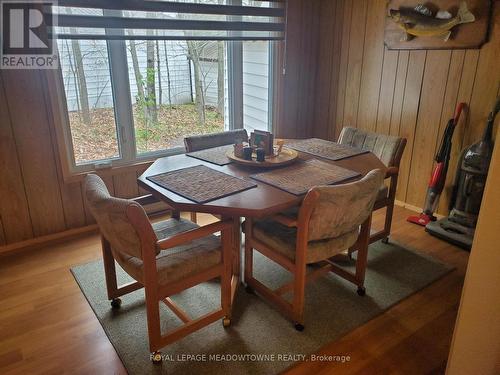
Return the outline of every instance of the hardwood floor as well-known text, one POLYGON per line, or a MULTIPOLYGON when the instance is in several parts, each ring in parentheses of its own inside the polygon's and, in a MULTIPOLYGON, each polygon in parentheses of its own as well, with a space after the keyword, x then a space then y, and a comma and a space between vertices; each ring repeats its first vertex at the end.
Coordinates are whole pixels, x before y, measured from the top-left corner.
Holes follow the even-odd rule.
MULTIPOLYGON (((100 258, 100 243, 97 235, 87 235, 65 243, 0 257, 0 374, 29 374, 34 373, 57 374, 121 374, 126 372, 116 353, 70 272, 70 267, 100 258)), ((455 270, 430 286, 408 298, 379 316, 322 349, 319 354, 337 354, 350 356, 350 362, 308 362, 296 365, 289 370, 289 374, 386 374, 390 373, 413 374, 433 374, 444 373, 469 253, 427 235, 422 228, 408 223, 404 219, 412 212, 396 206, 394 218, 392 239, 455 266, 455 270)), ((382 226, 383 216, 377 213, 374 217, 374 226, 382 226)), ((202 222, 211 219, 200 214, 202 222)))

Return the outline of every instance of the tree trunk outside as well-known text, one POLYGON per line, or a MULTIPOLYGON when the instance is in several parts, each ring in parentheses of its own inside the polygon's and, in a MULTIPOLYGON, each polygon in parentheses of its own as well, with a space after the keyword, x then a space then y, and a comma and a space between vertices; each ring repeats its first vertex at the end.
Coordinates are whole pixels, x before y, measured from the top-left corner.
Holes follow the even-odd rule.
POLYGON ((84 68, 83 63, 83 59, 79 43, 76 39, 71 41, 73 55, 75 62, 75 67, 78 85, 80 105, 83 120, 85 124, 90 124, 91 122, 90 110, 88 98, 88 93, 86 80, 84 68))
POLYGON ((78 88, 78 84, 76 74, 73 63, 72 53, 69 46, 68 40, 65 40, 66 47, 68 55, 68 59, 71 72, 73 77, 73 81, 76 98, 77 111, 80 112, 80 102, 78 88))
POLYGON ((193 41, 187 41, 188 47, 188 51, 189 57, 193 63, 194 70, 195 92, 195 100, 196 108, 198 116, 198 122, 199 126, 205 126, 205 101, 204 97, 203 86, 201 76, 201 69, 198 49, 197 48, 197 42, 193 41))
POLYGON ((157 115, 156 105, 155 82, 155 45, 154 41, 149 40, 146 42, 147 50, 147 62, 146 85, 146 91, 147 95, 145 99, 146 99, 147 118, 148 123, 155 124, 158 122, 157 115))
POLYGON ((160 108, 163 102, 162 86, 161 77, 161 70, 160 49, 159 42, 157 39, 155 42, 156 51, 157 71, 158 83, 159 89, 158 108, 160 108))
POLYGON ((168 101, 170 109, 172 107, 171 92, 171 87, 170 72, 169 65, 167 45, 165 39, 163 42, 164 47, 164 51, 166 68, 167 77, 168 91, 168 101))
POLYGON ((144 103, 144 95, 143 78, 140 69, 138 61, 137 52, 135 41, 131 40, 129 42, 129 46, 131 54, 134 73, 136 83, 137 91, 138 91, 137 95, 140 103, 144 103))
MULTIPOLYGON (((75 68, 78 85, 79 101, 83 120, 85 124, 90 124, 91 122, 90 110, 88 98, 88 92, 85 74, 85 71, 83 65, 83 59, 80 46, 79 41, 75 40, 72 40, 71 43, 74 60, 75 64, 75 68)), ((77 31, 71 27, 70 32, 74 34, 77 31)), ((70 8, 67 9, 68 14, 73 14, 70 8)))
POLYGON ((224 92, 224 42, 220 41, 217 42, 218 52, 218 76, 217 80, 218 98, 218 104, 217 108, 220 115, 224 116, 224 101, 225 97, 224 92))

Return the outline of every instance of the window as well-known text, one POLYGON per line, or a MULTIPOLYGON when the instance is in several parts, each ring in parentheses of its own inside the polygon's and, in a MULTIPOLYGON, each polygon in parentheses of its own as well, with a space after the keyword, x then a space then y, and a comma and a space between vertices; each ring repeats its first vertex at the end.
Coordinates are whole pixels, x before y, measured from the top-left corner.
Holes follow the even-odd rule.
POLYGON ((225 73, 224 42, 204 41, 143 41, 129 40, 127 44, 127 56, 136 143, 136 152, 140 155, 183 146, 184 136, 224 131, 225 126, 224 117, 225 93, 224 89, 225 73))
MULTIPOLYGON (((184 151, 183 140, 184 136, 217 132, 227 129, 244 127, 250 131, 257 129, 266 130, 271 128, 272 75, 273 71, 272 49, 276 46, 272 38, 254 37, 250 42, 241 37, 222 37, 213 32, 207 37, 192 36, 197 31, 165 35, 165 30, 117 29, 110 30, 97 27, 68 27, 65 18, 57 31, 70 36, 57 39, 68 117, 65 133, 67 144, 71 145, 68 156, 72 172, 80 172, 100 167, 124 165, 184 151)), ((65 2, 61 0, 58 12, 60 20, 63 16, 89 16, 98 19, 108 16, 119 16, 129 20, 146 16, 153 20, 171 17, 177 21, 182 15, 175 13, 160 13, 74 8, 64 7, 65 2)), ((195 14, 197 20, 217 20, 222 16, 195 14)), ((262 2, 243 2, 253 9, 262 2)), ((250 15, 244 19, 249 22, 257 17, 250 15)), ((219 2, 206 0, 201 3, 214 4, 219 2)), ((235 17, 224 15, 224 19, 235 17)))
POLYGON ((70 130, 74 156, 76 165, 98 160, 119 158, 120 154, 118 143, 110 74, 108 54, 105 41, 87 41, 65 40, 60 42, 58 47, 65 90, 70 130))

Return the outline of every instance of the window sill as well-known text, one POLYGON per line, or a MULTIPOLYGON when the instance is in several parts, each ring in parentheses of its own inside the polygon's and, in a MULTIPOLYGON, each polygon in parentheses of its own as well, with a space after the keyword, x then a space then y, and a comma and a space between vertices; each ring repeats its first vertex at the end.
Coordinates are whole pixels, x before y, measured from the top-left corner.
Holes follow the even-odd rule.
POLYGON ((77 171, 73 172, 69 171, 65 172, 63 179, 66 184, 84 181, 87 174, 95 173, 101 176, 112 176, 134 171, 143 171, 149 167, 153 162, 160 158, 181 154, 185 152, 183 149, 181 150, 173 150, 170 152, 158 154, 158 153, 146 156, 133 162, 101 168, 93 168, 82 171, 77 171))
POLYGON ((68 184, 83 181, 87 175, 91 173, 95 173, 101 176, 111 176, 125 173, 138 170, 145 169, 151 165, 155 160, 146 160, 148 161, 143 161, 131 163, 126 165, 114 166, 107 168, 94 169, 80 172, 70 173, 64 177, 64 182, 68 184))

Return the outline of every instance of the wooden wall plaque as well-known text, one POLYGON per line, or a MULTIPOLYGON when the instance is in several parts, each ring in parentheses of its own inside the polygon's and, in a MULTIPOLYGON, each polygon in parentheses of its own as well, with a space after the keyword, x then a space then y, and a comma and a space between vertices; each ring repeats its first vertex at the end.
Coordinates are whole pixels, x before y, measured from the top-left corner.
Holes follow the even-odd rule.
POLYGON ((489 25, 490 24, 492 0, 466 0, 467 7, 472 12, 475 17, 475 21, 471 23, 460 24, 452 28, 450 38, 446 41, 441 38, 432 36, 420 37, 415 37, 407 41, 403 40, 404 32, 389 16, 390 9, 409 8, 413 8, 419 4, 423 4, 435 13, 439 10, 444 10, 450 12, 454 18, 457 15, 459 7, 463 0, 434 0, 430 1, 408 0, 389 0, 387 7, 387 16, 385 30, 384 42, 389 49, 402 49, 406 50, 425 49, 470 49, 479 48, 487 41, 489 25))

